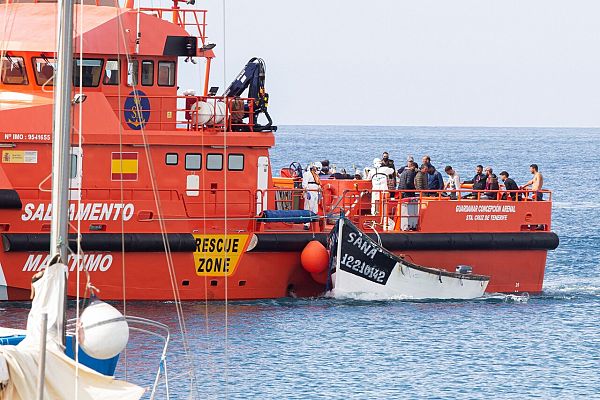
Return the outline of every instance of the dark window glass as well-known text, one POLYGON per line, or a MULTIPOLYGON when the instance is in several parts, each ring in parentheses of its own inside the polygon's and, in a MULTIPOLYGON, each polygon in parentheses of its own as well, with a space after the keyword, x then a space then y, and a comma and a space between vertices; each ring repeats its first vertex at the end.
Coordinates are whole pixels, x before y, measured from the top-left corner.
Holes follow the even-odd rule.
POLYGON ((25 67, 24 62, 22 57, 6 56, 1 59, 0 70, 2 83, 7 84, 24 85, 28 85, 28 80, 25 67))
POLYGON ((154 65, 153 61, 142 61, 142 68, 141 73, 142 77, 141 81, 143 86, 152 86, 154 83, 154 65))
POLYGON ((242 154, 229 154, 228 157, 228 170, 233 171, 242 171, 244 168, 244 155, 242 154))
POLYGON ((190 153, 185 155, 185 169, 188 170, 200 170, 201 168, 202 162, 202 158, 201 154, 190 153))
POLYGON ((48 85, 53 85, 53 80, 57 64, 57 60, 53 58, 37 57, 33 59, 34 72, 36 83, 41 86, 48 85))
POLYGON ((221 154, 207 154, 206 162, 206 166, 207 170, 222 170, 223 166, 223 155, 221 154))
POLYGON ((103 80, 103 84, 108 85, 118 85, 120 82, 120 78, 119 74, 120 70, 119 65, 119 60, 107 60, 103 80))
POLYGON ((102 74, 103 60, 97 59, 74 59, 73 82, 73 86, 80 86, 80 71, 82 74, 81 85, 84 87, 96 87, 99 85, 102 74))
POLYGON ((176 153, 167 153, 165 159, 166 165, 177 165, 178 163, 178 154, 176 153))
POLYGON ((158 77, 157 82, 159 86, 175 86, 175 62, 159 61, 158 66, 158 77))

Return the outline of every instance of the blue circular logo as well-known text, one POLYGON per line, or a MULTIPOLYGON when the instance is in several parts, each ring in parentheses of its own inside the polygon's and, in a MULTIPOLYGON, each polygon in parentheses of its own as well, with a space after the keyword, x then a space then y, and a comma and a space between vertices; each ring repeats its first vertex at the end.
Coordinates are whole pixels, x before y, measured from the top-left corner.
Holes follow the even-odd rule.
POLYGON ((126 122, 131 129, 138 130, 143 128, 149 120, 150 116, 150 102, 145 93, 140 90, 133 90, 128 96, 124 105, 124 117, 126 122))

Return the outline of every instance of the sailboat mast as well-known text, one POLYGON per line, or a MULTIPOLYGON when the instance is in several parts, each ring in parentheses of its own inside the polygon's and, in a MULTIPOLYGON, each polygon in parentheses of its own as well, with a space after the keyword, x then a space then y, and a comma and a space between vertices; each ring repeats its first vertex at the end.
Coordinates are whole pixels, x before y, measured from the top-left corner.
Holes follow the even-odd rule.
POLYGON ((58 28, 57 62, 54 81, 53 134, 52 143, 52 211, 50 245, 50 254, 51 260, 58 254, 62 263, 67 264, 68 256, 69 182, 71 165, 70 148, 70 137, 72 121, 71 109, 72 105, 71 93, 73 69, 73 0, 58 0, 58 28))

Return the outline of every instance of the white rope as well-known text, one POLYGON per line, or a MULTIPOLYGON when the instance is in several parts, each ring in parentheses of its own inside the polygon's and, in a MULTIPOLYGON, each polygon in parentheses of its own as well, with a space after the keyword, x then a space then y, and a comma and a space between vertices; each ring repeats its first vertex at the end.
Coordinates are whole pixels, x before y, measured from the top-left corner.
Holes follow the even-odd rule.
MULTIPOLYGON (((143 146, 146 151, 146 162, 151 177, 150 181, 155 203, 164 248, 171 285, 174 297, 174 302, 177 314, 179 327, 182 333, 183 345, 185 355, 192 369, 191 380, 191 390, 193 391, 196 387, 197 378, 193 359, 190 354, 190 348, 187 336, 187 329, 183 312, 179 290, 170 246, 167 235, 166 227, 163 220, 161 220, 162 210, 161 202, 160 198, 154 177, 157 177, 154 167, 153 161, 149 150, 150 146, 148 140, 143 124, 141 124, 140 131, 143 141, 143 146)), ((135 104, 139 106, 140 100, 137 88, 137 82, 132 82, 135 104)), ((125 45, 125 55, 129 65, 131 58, 129 51, 125 45)), ((127 43, 124 30, 120 29, 122 37, 123 43, 127 43)), ((119 20, 122 16, 119 14, 119 20)))
MULTIPOLYGON (((228 319, 228 270, 225 273, 225 295, 224 324, 224 358, 224 379, 225 383, 224 388, 224 398, 228 398, 228 360, 229 356, 228 319)), ((227 183, 227 170, 225 166, 228 162, 227 155, 227 106, 226 111, 225 122, 223 127, 224 143, 223 168, 224 174, 224 240, 227 244, 228 229, 227 210, 228 210, 227 203, 228 196, 227 183)), ((226 47, 226 0, 223 0, 222 14, 223 18, 223 78, 224 88, 226 88, 227 70, 226 47)), ((225 245, 225 251, 224 258, 227 259, 228 253, 228 247, 225 245)))

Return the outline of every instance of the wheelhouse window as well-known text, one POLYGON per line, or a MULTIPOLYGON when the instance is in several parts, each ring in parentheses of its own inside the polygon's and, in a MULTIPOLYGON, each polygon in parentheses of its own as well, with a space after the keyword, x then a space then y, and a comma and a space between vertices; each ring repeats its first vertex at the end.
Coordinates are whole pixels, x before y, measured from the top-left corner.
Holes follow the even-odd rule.
POLYGON ((201 169, 202 161, 202 156, 201 154, 193 153, 188 153, 185 157, 185 169, 188 170, 199 170, 201 169))
POLYGON ((119 73, 120 71, 119 64, 120 64, 118 60, 107 60, 104 72, 103 85, 118 85, 120 82, 120 77, 119 73))
POLYGON ((99 59, 74 59, 73 81, 73 85, 76 86, 82 85, 84 87, 96 87, 99 85, 102 74, 103 60, 99 59), (81 74, 81 80, 80 77, 80 72, 81 74))
POLYGON ((53 81, 55 72, 57 65, 57 60, 54 58, 48 58, 43 56, 33 58, 33 63, 35 79, 37 84, 41 86, 48 85, 53 85, 53 81))
POLYGON ((221 154, 207 154, 206 163, 206 169, 209 170, 222 170, 223 166, 223 155, 221 154))
POLYGON ((178 154, 176 153, 167 153, 165 159, 166 166, 167 165, 177 165, 178 163, 178 154))
POLYGON ((0 65, 0 69, 1 79, 3 84, 26 85, 28 84, 28 80, 25 67, 24 62, 22 57, 16 57, 7 55, 2 57, 2 61, 0 65))
POLYGON ((127 85, 130 86, 137 86, 138 84, 139 66, 139 61, 137 60, 130 60, 129 62, 128 60, 127 81, 127 85))
POLYGON ((229 154, 228 157, 228 170, 233 171, 242 171, 244 168, 244 155, 242 154, 229 154))
POLYGON ((158 77, 157 82, 159 86, 175 86, 175 62, 168 61, 158 61, 158 77))
POLYGON ((144 60, 146 61, 142 61, 141 77, 141 82, 143 86, 152 86, 154 83, 154 62, 152 61, 144 60))

